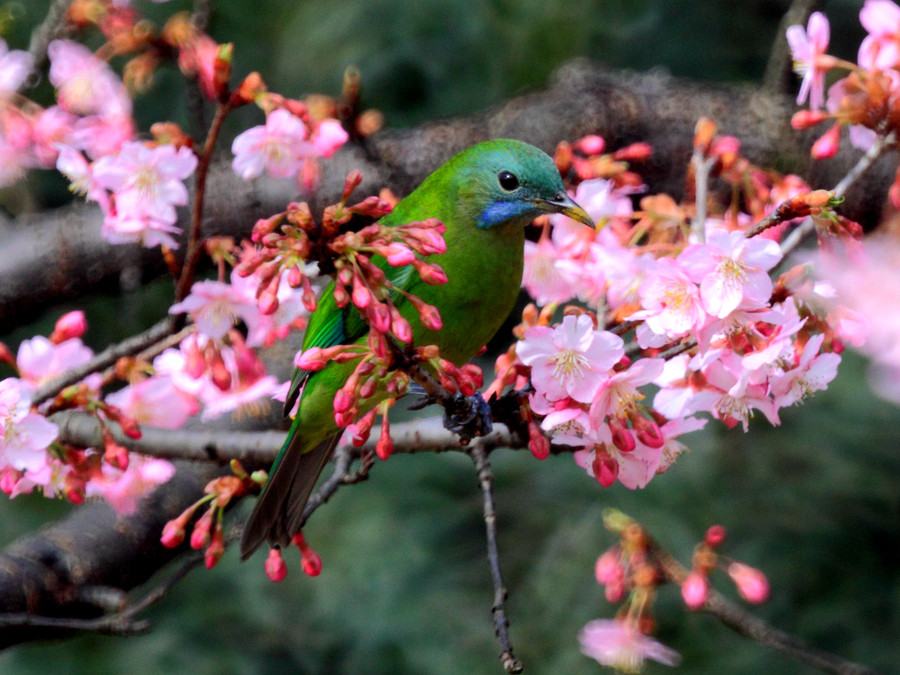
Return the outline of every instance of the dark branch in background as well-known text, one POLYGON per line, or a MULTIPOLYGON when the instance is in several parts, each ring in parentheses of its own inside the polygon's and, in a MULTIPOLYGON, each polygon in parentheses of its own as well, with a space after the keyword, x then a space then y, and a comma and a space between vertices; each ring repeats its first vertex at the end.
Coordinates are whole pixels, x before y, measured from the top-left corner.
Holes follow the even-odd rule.
MULTIPOLYGON (((384 185, 404 195, 453 153, 488 137, 504 136, 523 139, 551 152, 559 141, 591 133, 603 134, 610 148, 645 140, 655 148, 651 160, 637 167, 651 190, 681 195, 697 119, 703 115, 716 121, 720 133, 739 135, 745 155, 752 161, 800 174, 817 187, 835 185, 859 156, 847 143, 835 159, 812 163, 808 149, 820 130, 797 133, 788 124, 796 105, 790 97, 763 93, 756 89, 702 84, 661 75, 610 71, 581 60, 561 67, 545 90, 510 100, 506 105, 479 115, 402 130, 383 132, 366 141, 366 147, 347 146, 322 165, 323 179, 317 192, 309 197, 315 210, 340 194, 348 171, 358 167, 365 177, 358 194, 374 194, 384 185)), ((134 289, 143 278, 166 273, 161 254, 135 246, 111 246, 100 238, 101 214, 95 207, 75 204, 55 210, 21 216, 2 234, 8 253, 0 261, 0 335, 53 303, 80 297, 89 290, 116 285, 134 289)), ((297 197, 291 181, 243 181, 232 173, 227 157, 212 162, 208 183, 203 235, 247 235, 255 220, 283 210, 286 203, 297 197)), ((842 214, 871 228, 878 222, 893 172, 886 160, 873 166, 867 191, 856 191, 841 208, 842 214)), ((182 209, 180 227, 188 228, 188 214, 182 209)))
MULTIPOLYGON (((105 422, 116 442, 129 450, 162 459, 213 462, 224 465, 234 459, 249 467, 263 466, 272 462, 285 437, 285 433, 277 431, 249 431, 229 430, 226 434, 220 429, 183 429, 171 430, 141 425, 142 437, 136 440, 125 435, 116 422, 105 422)), ((81 447, 104 447, 100 424, 92 414, 76 411, 66 411, 52 415, 50 419, 59 426, 59 440, 81 447)))
POLYGON ((54 0, 51 4, 43 21, 31 34, 28 51, 34 59, 34 69, 23 85, 24 88, 33 88, 40 80, 40 72, 47 60, 47 49, 50 43, 55 39, 65 36, 69 30, 66 24, 66 15, 73 0, 54 0))
POLYGON ((221 469, 208 465, 186 464, 179 467, 175 477, 143 500, 134 515, 118 518, 107 504, 99 502, 84 505, 72 511, 68 516, 46 528, 17 540, 0 553, 0 649, 31 640, 65 637, 84 630, 86 626, 69 624, 50 625, 56 619, 68 621, 72 619, 95 620, 114 610, 121 610, 121 600, 127 592, 142 584, 165 565, 182 554, 186 548, 166 549, 159 544, 160 534, 165 523, 196 500, 205 485, 221 469), (24 613, 36 617, 29 623, 22 620, 24 613), (41 619, 50 619, 40 626, 41 619))
POLYGON ((819 4, 818 0, 793 0, 789 8, 780 21, 774 44, 772 45, 763 80, 762 89, 770 93, 788 95, 796 90, 796 76, 793 71, 792 64, 792 56, 785 35, 788 27, 792 25, 801 25, 805 27, 809 17, 819 4))

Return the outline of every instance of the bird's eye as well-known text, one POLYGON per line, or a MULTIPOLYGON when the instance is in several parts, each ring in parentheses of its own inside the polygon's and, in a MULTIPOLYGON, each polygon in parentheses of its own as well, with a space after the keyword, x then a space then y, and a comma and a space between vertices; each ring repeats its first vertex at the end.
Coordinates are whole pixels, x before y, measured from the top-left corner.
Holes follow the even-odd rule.
POLYGON ((503 170, 498 175, 498 181, 500 186, 505 190, 511 192, 518 188, 519 184, 519 180, 513 173, 503 170))

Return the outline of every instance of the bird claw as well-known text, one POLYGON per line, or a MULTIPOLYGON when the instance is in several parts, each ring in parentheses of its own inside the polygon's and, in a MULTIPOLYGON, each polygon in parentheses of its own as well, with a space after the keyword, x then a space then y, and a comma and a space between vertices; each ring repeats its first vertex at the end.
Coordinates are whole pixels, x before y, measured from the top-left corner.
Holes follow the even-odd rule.
POLYGON ((445 408, 443 423, 445 428, 454 433, 458 434, 462 443, 466 444, 474 438, 488 434, 492 431, 492 412, 490 406, 479 393, 472 396, 466 396, 459 394, 453 397, 450 405, 445 408))

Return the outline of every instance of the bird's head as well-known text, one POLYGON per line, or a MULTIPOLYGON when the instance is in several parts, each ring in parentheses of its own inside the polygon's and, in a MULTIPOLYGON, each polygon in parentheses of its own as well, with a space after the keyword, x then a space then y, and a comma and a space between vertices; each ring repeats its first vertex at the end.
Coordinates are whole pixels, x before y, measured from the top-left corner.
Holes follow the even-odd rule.
POLYGON ((499 139, 478 144, 458 155, 451 163, 456 165, 460 180, 459 195, 467 205, 479 228, 490 229, 506 225, 526 225, 538 216, 548 213, 561 213, 591 227, 595 226, 589 215, 567 195, 557 167, 548 155, 534 146, 517 140, 499 139))

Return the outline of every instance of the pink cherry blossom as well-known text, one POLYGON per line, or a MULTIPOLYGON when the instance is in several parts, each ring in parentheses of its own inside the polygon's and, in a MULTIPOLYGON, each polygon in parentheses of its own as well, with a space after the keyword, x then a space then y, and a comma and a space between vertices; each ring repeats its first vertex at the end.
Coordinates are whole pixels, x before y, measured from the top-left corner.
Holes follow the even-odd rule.
POLYGON ((571 280, 564 275, 560 268, 560 262, 564 259, 564 255, 549 238, 543 237, 536 243, 529 241, 525 241, 524 264, 522 287, 534 298, 538 305, 542 306, 552 303, 563 303, 573 298, 574 294, 571 280))
POLYGON ((858 62, 861 67, 870 70, 885 70, 893 68, 900 62, 900 47, 897 42, 900 37, 900 7, 889 0, 867 0, 860 12, 860 21, 869 34, 863 40, 860 46, 858 56, 858 62))
POLYGON ((169 310, 170 314, 188 313, 197 325, 199 331, 214 340, 221 340, 238 320, 248 316, 254 316, 259 313, 255 299, 246 295, 232 285, 218 281, 204 280, 194 283, 189 295, 182 301, 172 306, 169 310))
POLYGON ((101 208, 106 213, 109 209, 109 201, 108 194, 104 188, 94 177, 92 165, 79 150, 66 145, 59 145, 56 166, 58 171, 64 175, 70 182, 69 189, 75 194, 99 203, 101 208))
POLYGON ((53 40, 47 50, 51 64, 49 75, 50 82, 57 88, 57 97, 61 106, 68 111, 80 115, 131 115, 131 103, 123 84, 109 66, 86 47, 76 42, 65 40, 53 40))
POLYGON ((809 19, 806 30, 802 26, 794 25, 787 28, 787 39, 794 59, 794 70, 803 77, 796 102, 801 105, 809 97, 810 109, 820 109, 824 101, 824 82, 825 72, 830 69, 832 64, 825 57, 830 37, 830 27, 827 18, 820 12, 814 12, 809 19))
POLYGON ((40 113, 35 120, 32 129, 33 151, 38 162, 43 168, 52 168, 57 164, 60 144, 64 144, 71 133, 76 123, 76 117, 59 106, 51 106, 40 113))
POLYGON ((134 513, 139 499, 151 491, 157 486, 168 481, 176 473, 171 461, 132 454, 125 472, 104 462, 101 466, 102 475, 86 483, 85 495, 89 497, 98 496, 107 501, 119 515, 128 515, 134 513))
POLYGON ((637 672, 641 670, 644 661, 648 659, 670 666, 680 665, 681 656, 670 648, 639 632, 636 627, 623 620, 596 619, 585 625, 578 636, 582 652, 602 665, 612 667, 624 672, 637 672))
MULTIPOLYGON (((628 489, 643 489, 658 472, 662 453, 662 448, 652 448, 636 440, 634 449, 628 452, 621 451, 612 443, 599 444, 577 451, 573 455, 576 464, 584 469, 591 476, 607 487, 617 480, 628 489), (596 474, 597 460, 597 453, 601 453, 604 459, 612 463, 612 474, 607 478, 596 474)), ((605 424, 601 431, 606 429, 605 424)))
POLYGON ((55 344, 45 337, 40 336, 25 340, 20 343, 17 355, 17 364, 19 368, 21 377, 29 383, 36 386, 47 382, 61 375, 65 372, 88 362, 93 356, 93 351, 84 345, 79 338, 71 338, 59 344, 55 344))
POLYGON ((723 318, 738 308, 745 309, 755 309, 767 306, 772 291, 773 285, 768 273, 781 259, 780 248, 776 242, 756 237, 747 239, 742 232, 714 229, 708 233, 706 243, 689 245, 678 257, 678 261, 691 279, 700 284, 700 295, 702 306, 707 313, 718 318, 723 318))
POLYGON ((784 407, 800 402, 816 391, 824 390, 836 376, 841 357, 834 353, 819 353, 825 336, 819 333, 808 340, 796 366, 784 372, 782 376, 770 378, 770 385, 776 407, 784 407))
POLYGON ((183 181, 192 174, 197 164, 197 156, 187 147, 176 148, 170 144, 152 147, 140 142, 129 142, 124 144, 117 155, 103 157, 95 163, 93 172, 96 180, 107 189, 114 193, 116 208, 120 215, 127 213, 160 221, 172 225, 177 219, 175 207, 186 205, 188 198, 188 191, 183 181))
POLYGON ((6 378, 0 382, 0 461, 0 468, 9 467, 19 471, 39 470, 47 461, 47 448, 57 438, 59 428, 41 415, 31 411, 30 403, 32 389, 27 383, 15 378, 6 378))
POLYGON ((616 373, 604 380, 595 395, 591 404, 590 413, 592 422, 595 426, 599 426, 607 416, 614 416, 623 417, 634 411, 638 402, 644 399, 644 394, 639 391, 639 387, 649 384, 662 374, 665 360, 654 358, 643 358, 634 362, 625 370, 616 373))
POLYGON ((532 367, 532 381, 538 393, 550 400, 557 400, 568 396, 581 403, 589 403, 600 385, 624 353, 624 344, 621 338, 609 332, 594 330, 592 320, 587 315, 569 316, 564 317, 562 324, 554 328, 536 325, 525 332, 524 340, 517 344, 516 351, 523 363, 532 367))
POLYGON ((121 114, 91 115, 77 120, 72 131, 68 136, 68 141, 72 146, 82 150, 91 158, 95 160, 106 156, 118 154, 125 143, 134 140, 136 132, 134 124, 130 114, 121 114))
POLYGON ((0 98, 17 91, 33 69, 33 58, 30 53, 19 50, 9 50, 6 41, 0 38, 0 98))
POLYGON ((106 402, 119 408, 124 414, 133 419, 140 425, 144 424, 161 428, 174 429, 180 428, 192 414, 196 414, 199 408, 195 398, 175 386, 173 380, 167 376, 154 376, 123 388, 106 396, 106 402))
POLYGON ((707 318, 701 304, 699 288, 677 261, 670 258, 663 258, 656 261, 641 284, 639 290, 641 304, 644 309, 633 314, 630 318, 644 320, 637 333, 639 343, 642 347, 659 346, 701 328, 707 318))
POLYGON ((324 158, 330 157, 350 138, 338 120, 332 119, 324 119, 317 127, 311 139, 313 147, 318 155, 324 158))
POLYGON ((231 166, 236 174, 246 180, 260 176, 265 170, 271 177, 292 178, 298 174, 306 158, 316 154, 314 146, 307 140, 308 130, 303 121, 286 110, 276 109, 268 115, 265 125, 256 126, 238 135, 232 145, 232 152, 235 156, 231 166))

